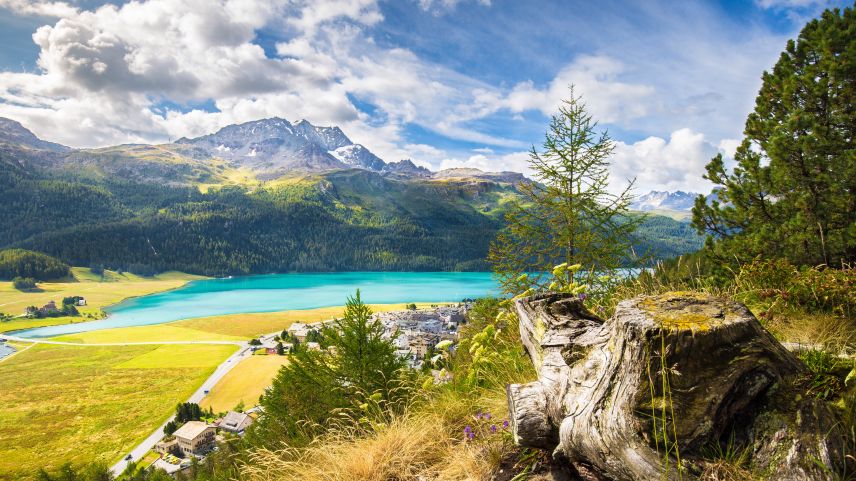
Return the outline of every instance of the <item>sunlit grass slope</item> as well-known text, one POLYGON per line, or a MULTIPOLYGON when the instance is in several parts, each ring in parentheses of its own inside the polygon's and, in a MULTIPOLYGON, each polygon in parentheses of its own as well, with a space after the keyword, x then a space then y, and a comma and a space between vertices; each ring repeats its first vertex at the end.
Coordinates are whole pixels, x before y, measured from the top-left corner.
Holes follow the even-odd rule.
POLYGON ((217 383, 200 404, 205 409, 210 407, 216 412, 223 412, 235 408, 239 403, 243 403, 246 409, 256 405, 264 390, 269 386, 279 370, 288 360, 287 356, 250 356, 242 361, 217 383))
POLYGON ((83 463, 95 460, 112 463, 147 436, 172 413, 176 404, 187 399, 213 371, 236 348, 229 346, 192 346, 76 347, 40 345, 29 349, 0 364, 0 479, 9 480, 31 475, 39 468, 55 469, 64 462, 83 463))

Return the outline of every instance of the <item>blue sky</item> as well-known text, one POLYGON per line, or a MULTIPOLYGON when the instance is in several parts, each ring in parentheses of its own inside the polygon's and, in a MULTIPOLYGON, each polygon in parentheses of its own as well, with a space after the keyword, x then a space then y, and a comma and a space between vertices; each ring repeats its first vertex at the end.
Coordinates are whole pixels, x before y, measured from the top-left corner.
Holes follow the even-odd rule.
POLYGON ((745 117, 752 110, 762 71, 771 67, 788 40, 825 8, 848 4, 807 0, 765 0, 738 2, 677 2, 446 0, 139 0, 135 2, 0 0, 0 115, 16 119, 43 138, 80 148, 130 142, 159 142, 207 133, 229 124, 274 116, 342 127, 348 135, 388 161, 408 158, 434 169, 456 167, 526 171, 527 150, 541 141, 546 123, 571 83, 616 142, 612 173, 615 188, 635 176, 639 190, 704 190, 709 187, 701 178, 705 162, 719 151, 729 155, 739 140, 745 117))

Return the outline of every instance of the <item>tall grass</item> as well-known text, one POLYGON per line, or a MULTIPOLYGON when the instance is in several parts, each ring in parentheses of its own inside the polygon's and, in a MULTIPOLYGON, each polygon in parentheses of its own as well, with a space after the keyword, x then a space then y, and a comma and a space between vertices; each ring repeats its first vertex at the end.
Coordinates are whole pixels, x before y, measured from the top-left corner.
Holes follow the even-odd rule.
POLYGON ((453 377, 450 382, 434 385, 427 376, 401 387, 411 391, 404 406, 367 403, 361 406, 361 411, 343 414, 338 422, 331 422, 324 432, 302 448, 284 447, 278 450, 255 449, 241 468, 242 478, 254 481, 283 481, 296 480, 319 481, 372 481, 487 480, 497 469, 501 460, 515 450, 506 426, 507 408, 504 384, 534 380, 535 374, 519 340, 517 320, 498 299, 478 300, 469 316, 469 323, 461 328, 459 342, 454 353, 447 353, 443 363, 453 377))

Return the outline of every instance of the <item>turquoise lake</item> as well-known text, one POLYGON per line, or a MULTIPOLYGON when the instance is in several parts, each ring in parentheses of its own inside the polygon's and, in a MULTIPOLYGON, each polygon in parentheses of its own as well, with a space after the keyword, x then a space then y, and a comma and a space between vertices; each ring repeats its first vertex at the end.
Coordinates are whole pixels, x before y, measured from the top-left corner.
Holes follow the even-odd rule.
POLYGON ((347 297, 360 288, 362 301, 369 303, 434 302, 451 302, 497 294, 497 284, 490 273, 481 272, 348 272, 344 273, 301 273, 266 275, 194 281, 176 290, 130 299, 106 309, 108 317, 100 320, 19 331, 13 334, 21 337, 42 338, 112 328, 158 324, 185 319, 218 315, 305 309, 343 305, 347 297))

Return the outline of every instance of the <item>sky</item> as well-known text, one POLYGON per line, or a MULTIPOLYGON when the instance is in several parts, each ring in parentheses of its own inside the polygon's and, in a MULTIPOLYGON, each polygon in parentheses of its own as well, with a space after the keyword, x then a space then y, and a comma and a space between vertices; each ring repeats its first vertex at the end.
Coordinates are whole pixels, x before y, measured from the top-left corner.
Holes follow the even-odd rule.
POLYGON ((432 169, 460 167, 527 172, 528 150, 541 144, 549 120, 572 85, 598 123, 615 141, 610 187, 616 191, 635 178, 637 194, 653 190, 708 192, 711 186, 702 177, 704 166, 716 153, 732 156, 761 83, 762 72, 771 68, 790 38, 795 38, 804 24, 829 7, 847 7, 849 3, 819 0, 693 1, 411 0, 171 0, 102 1, 0 0, 0 116, 15 119, 42 138, 74 147, 94 147, 127 143, 158 143, 206 134, 230 124, 272 117, 340 126, 354 142, 361 143, 388 162, 407 158, 432 169))

